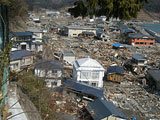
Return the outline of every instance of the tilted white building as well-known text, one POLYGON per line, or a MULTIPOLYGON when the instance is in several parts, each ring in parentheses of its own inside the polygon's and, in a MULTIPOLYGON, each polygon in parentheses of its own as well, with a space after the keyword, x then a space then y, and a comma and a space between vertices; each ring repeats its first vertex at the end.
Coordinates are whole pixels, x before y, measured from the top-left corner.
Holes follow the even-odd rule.
POLYGON ((85 83, 90 85, 92 86, 99 87, 103 87, 103 81, 104 73, 104 69, 96 60, 89 58, 81 58, 83 59, 79 59, 74 62, 73 69, 73 79, 79 82, 85 83))

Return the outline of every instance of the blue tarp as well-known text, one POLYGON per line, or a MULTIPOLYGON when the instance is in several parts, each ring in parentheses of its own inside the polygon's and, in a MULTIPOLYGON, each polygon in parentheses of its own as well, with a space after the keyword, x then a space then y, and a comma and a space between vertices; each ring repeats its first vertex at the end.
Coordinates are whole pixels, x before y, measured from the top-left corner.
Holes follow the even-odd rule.
POLYGON ((71 80, 66 80, 64 83, 64 88, 69 88, 80 92, 86 94, 94 96, 100 98, 102 98, 104 94, 102 93, 104 93, 104 89, 100 88, 91 87, 91 86, 81 83, 76 82, 71 80))

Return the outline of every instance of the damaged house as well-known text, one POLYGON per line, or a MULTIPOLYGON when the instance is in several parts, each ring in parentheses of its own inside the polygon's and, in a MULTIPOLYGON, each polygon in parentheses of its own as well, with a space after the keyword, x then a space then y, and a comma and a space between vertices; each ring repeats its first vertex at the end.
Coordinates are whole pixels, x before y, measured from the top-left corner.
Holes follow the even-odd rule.
POLYGON ((84 32, 91 32, 95 34, 96 36, 96 28, 89 27, 85 26, 67 26, 65 27, 64 28, 64 34, 68 36, 69 37, 80 37, 78 36, 84 32))
POLYGON ((155 38, 151 36, 147 35, 145 35, 138 33, 132 33, 128 35, 128 41, 130 45, 137 46, 150 46, 155 44, 155 38))
POLYGON ((150 87, 154 90, 160 91, 160 70, 158 69, 154 69, 152 70, 148 70, 146 76, 147 81, 150 87))
POLYGON ((82 100, 93 101, 98 98, 103 99, 105 99, 104 89, 103 88, 99 88, 88 85, 83 83, 77 82, 73 80, 68 80, 70 79, 66 80, 63 84, 63 88, 64 88, 63 92, 67 92, 68 94, 72 94, 73 96, 73 94, 80 98, 82 100))
POLYGON ((108 67, 106 76, 106 80, 112 81, 115 82, 122 82, 123 80, 123 79, 125 72, 123 68, 118 66, 112 66, 108 67))
POLYGON ((79 82, 80 82, 91 85, 92 86, 99 87, 103 87, 103 81, 104 73, 104 69, 96 60, 89 58, 80 58, 82 59, 78 59, 74 62, 73 69, 73 79, 79 82))
POLYGON ((62 65, 60 61, 46 60, 40 60, 36 63, 34 72, 36 76, 40 77, 45 79, 46 85, 48 87, 56 87, 61 85, 62 75, 64 67, 62 65))
POLYGON ((126 120, 126 117, 122 114, 124 113, 121 113, 119 109, 115 107, 115 105, 111 102, 104 100, 98 99, 94 101, 89 103, 88 104, 87 106, 83 108, 79 111, 80 117, 81 118, 85 120, 126 120))
POLYGON ((137 65, 140 66, 145 66, 143 65, 147 64, 147 58, 139 54, 134 54, 132 57, 131 63, 132 61, 132 63, 137 65))

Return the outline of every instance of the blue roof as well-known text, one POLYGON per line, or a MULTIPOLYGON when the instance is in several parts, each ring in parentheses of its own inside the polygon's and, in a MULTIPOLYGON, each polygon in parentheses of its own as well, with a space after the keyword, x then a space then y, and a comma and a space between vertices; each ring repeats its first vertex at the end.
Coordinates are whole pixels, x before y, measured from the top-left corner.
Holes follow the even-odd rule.
POLYGON ((139 54, 135 54, 131 57, 134 59, 139 60, 147 60, 147 58, 139 54))
POLYGON ((120 47, 122 45, 120 43, 116 43, 112 45, 115 47, 120 47))
POLYGON ((26 50, 19 50, 15 51, 12 51, 10 57, 10 61, 19 60, 23 58, 24 57, 28 56, 32 56, 35 55, 31 52, 26 50))
POLYGON ((107 72, 108 74, 112 74, 117 73, 124 74, 124 72, 125 72, 123 68, 118 66, 110 66, 109 68, 108 66, 107 72))
POLYGON ((103 119, 112 115, 117 116, 119 118, 126 119, 126 117, 122 114, 124 113, 121 113, 119 109, 115 107, 115 105, 111 102, 104 100, 98 99, 93 102, 88 103, 87 107, 86 108, 87 110, 91 115, 94 120, 99 120, 103 119))
POLYGON ((104 89, 100 88, 91 87, 91 86, 81 83, 76 82, 71 80, 66 80, 64 83, 64 87, 67 88, 65 87, 73 89, 77 91, 79 91, 85 94, 91 95, 99 98, 102 98, 104 94, 103 95, 104 89))
POLYGON ((30 32, 13 32, 13 35, 18 36, 32 36, 34 34, 30 32))

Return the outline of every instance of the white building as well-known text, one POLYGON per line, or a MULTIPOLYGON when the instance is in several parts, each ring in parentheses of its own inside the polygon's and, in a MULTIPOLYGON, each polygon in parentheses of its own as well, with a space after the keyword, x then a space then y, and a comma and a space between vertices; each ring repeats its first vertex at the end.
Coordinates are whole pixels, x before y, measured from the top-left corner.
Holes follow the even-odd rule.
POLYGON ((93 28, 85 26, 67 26, 63 29, 66 31, 64 31, 67 36, 68 34, 68 37, 77 37, 84 32, 93 32, 96 36, 96 28, 93 28))
POLYGON ((29 32, 33 33, 32 38, 33 39, 36 41, 42 42, 43 32, 41 30, 34 28, 28 28, 27 32, 29 32))
POLYGON ((43 78, 44 78, 44 79, 46 83, 46 87, 56 87, 61 85, 62 73, 64 68, 60 62, 61 61, 46 60, 40 60, 36 63, 34 72, 36 76, 43 78))
POLYGON ((97 61, 90 58, 81 58, 83 59, 79 59, 74 62, 73 71, 73 79, 79 82, 85 83, 90 85, 93 86, 99 87, 103 87, 103 81, 104 73, 104 69, 97 61))

